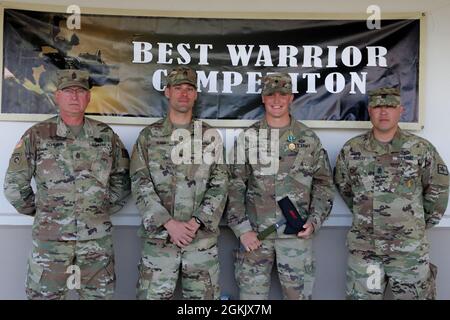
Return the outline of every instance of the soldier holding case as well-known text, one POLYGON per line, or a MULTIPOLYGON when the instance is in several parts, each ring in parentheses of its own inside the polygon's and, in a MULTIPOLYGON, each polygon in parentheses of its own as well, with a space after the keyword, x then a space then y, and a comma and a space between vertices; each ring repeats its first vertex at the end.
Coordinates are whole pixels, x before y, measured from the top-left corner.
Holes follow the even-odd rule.
POLYGON ((311 237, 316 234, 332 208, 334 193, 332 174, 327 154, 316 134, 310 129, 290 116, 289 107, 293 100, 291 77, 287 74, 270 74, 263 79, 262 101, 265 107, 265 118, 241 133, 247 143, 243 146, 246 157, 245 164, 238 163, 232 166, 232 175, 229 201, 228 224, 239 239, 244 249, 236 251, 235 274, 240 291, 240 299, 267 299, 269 294, 271 270, 276 260, 279 277, 285 299, 311 299, 314 284, 315 268, 311 237), (272 148, 272 140, 279 136, 279 143, 273 148, 278 148, 279 166, 272 172, 265 171, 264 165, 260 162, 252 163, 250 155, 257 148, 262 148, 261 142, 258 146, 251 145, 250 130, 261 133, 262 130, 270 130, 270 143, 272 148), (268 228, 279 225, 279 220, 284 221, 285 217, 282 213, 280 207, 289 208, 289 205, 283 205, 286 196, 292 203, 288 203, 304 214, 302 218, 306 221, 302 229, 292 233, 286 231, 290 220, 261 242, 261 236, 268 228), (274 131, 278 133, 275 137, 271 136, 274 131))

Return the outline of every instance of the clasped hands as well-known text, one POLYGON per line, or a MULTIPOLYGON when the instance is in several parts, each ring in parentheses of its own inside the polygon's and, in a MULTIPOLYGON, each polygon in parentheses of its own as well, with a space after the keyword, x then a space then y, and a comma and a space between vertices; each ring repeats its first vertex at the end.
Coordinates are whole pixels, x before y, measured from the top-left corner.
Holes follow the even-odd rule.
POLYGON ((181 248, 188 246, 192 242, 196 235, 196 233, 200 226, 194 218, 189 219, 191 220, 185 222, 172 219, 165 223, 164 226, 168 232, 170 237, 170 241, 174 244, 181 248))

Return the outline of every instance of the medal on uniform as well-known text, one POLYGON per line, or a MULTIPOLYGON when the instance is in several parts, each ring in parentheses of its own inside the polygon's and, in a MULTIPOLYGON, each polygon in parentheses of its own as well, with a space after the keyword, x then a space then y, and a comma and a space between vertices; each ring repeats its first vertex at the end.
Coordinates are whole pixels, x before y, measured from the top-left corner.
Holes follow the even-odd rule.
POLYGON ((294 142, 296 138, 296 137, 291 134, 290 133, 287 139, 288 143, 289 141, 288 148, 290 151, 294 151, 296 148, 296 146, 294 142))
POLYGON ((413 180, 412 179, 408 179, 410 180, 407 180, 406 185, 408 188, 411 188, 413 184, 413 180))
POLYGON ((288 146, 288 148, 289 150, 294 151, 296 148, 295 143, 290 143, 288 146))

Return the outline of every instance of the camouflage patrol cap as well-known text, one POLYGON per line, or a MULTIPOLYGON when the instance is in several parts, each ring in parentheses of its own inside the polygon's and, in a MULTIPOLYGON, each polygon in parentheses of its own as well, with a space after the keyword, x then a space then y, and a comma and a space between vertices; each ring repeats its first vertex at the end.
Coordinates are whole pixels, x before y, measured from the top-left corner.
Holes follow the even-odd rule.
POLYGON ((291 78, 288 74, 284 73, 277 73, 268 75, 263 78, 263 86, 262 95, 270 95, 277 92, 288 94, 292 94, 292 83, 291 78))
POLYGON ((392 88, 384 87, 386 88, 381 88, 374 90, 368 92, 369 98, 369 107, 380 106, 398 106, 401 104, 400 99, 400 90, 397 88, 392 88))
POLYGON ((172 86, 182 84, 189 84, 197 88, 197 75, 195 71, 190 68, 186 67, 179 67, 175 68, 168 74, 167 79, 167 84, 168 86, 172 86))
POLYGON ((57 70, 57 89, 60 90, 72 86, 78 86, 88 90, 90 89, 89 84, 89 72, 87 71, 72 69, 66 69, 62 70, 57 70))

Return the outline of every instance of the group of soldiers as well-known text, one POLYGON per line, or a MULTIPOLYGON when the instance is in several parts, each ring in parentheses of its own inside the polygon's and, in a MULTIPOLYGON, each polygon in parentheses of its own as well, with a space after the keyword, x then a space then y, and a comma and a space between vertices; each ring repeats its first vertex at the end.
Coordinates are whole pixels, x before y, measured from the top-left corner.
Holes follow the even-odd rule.
POLYGON ((289 107, 294 99, 290 75, 280 73, 263 77, 262 98, 265 109, 264 118, 242 132, 238 140, 245 141, 242 152, 246 155, 263 146, 249 141, 249 131, 268 130, 278 136, 278 143, 265 148, 276 148, 278 168, 269 174, 263 170, 264 164, 246 157, 242 163, 225 164, 216 157, 211 161, 175 163, 172 156, 177 144, 172 137, 174 130, 183 130, 191 135, 189 150, 209 148, 206 143, 195 138, 194 132, 218 131, 194 120, 193 109, 198 93, 196 72, 188 67, 177 67, 168 74, 164 93, 168 100, 168 112, 165 118, 146 127, 140 132, 130 157, 119 137, 106 124, 84 117, 90 98, 89 73, 79 70, 59 70, 55 101, 59 108, 59 114, 28 129, 17 144, 11 157, 4 184, 5 196, 18 212, 34 217, 32 253, 29 258, 26 291, 28 299, 65 299, 67 292, 68 267, 77 265, 81 273, 78 292, 81 299, 112 299, 115 286, 114 256, 110 215, 120 210, 131 193, 143 219, 138 233, 143 241, 137 288, 137 299, 172 299, 181 270, 183 299, 216 299, 220 298, 218 246, 219 226, 228 199, 227 223, 242 244, 235 251, 235 275, 241 299, 268 299, 271 272, 275 262, 285 299, 312 299, 316 265, 311 243, 331 211, 336 187, 354 216, 347 240, 349 250, 346 293, 348 299, 382 299, 388 283, 395 299, 434 299, 436 295, 436 267, 430 263, 426 230, 439 222, 447 207, 449 188, 448 169, 431 142, 398 128, 403 109, 398 88, 382 88, 370 92, 368 109, 373 129, 346 142, 338 156, 333 176, 327 153, 316 134, 291 116, 289 107), (287 197, 305 220, 300 229, 289 232, 278 201, 287 197), (379 271, 379 285, 372 285, 373 267, 379 271), (274 226, 274 231, 262 238, 260 233, 274 226), (36 184, 35 190, 30 186, 33 177, 36 184))

